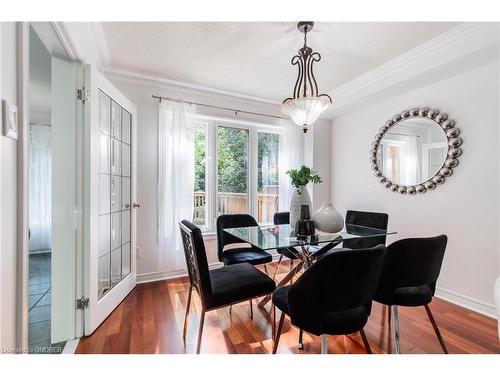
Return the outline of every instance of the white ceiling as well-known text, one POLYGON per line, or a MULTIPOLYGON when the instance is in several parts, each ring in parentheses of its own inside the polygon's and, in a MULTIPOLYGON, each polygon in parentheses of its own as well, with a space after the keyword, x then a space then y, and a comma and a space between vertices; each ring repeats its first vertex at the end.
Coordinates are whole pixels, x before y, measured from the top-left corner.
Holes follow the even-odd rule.
MULTIPOLYGON (((143 22, 109 22, 102 24, 109 57, 109 67, 157 75, 170 79, 212 88, 220 89, 272 100, 280 101, 291 94, 296 77, 296 68, 289 63, 303 43, 303 35, 296 28, 296 24, 288 22, 239 22, 165 22, 161 23, 143 22)), ((427 22, 393 23, 370 22, 364 23, 316 23, 308 37, 308 45, 322 54, 322 60, 314 66, 320 92, 329 92, 337 87, 457 25, 457 23, 435 23, 427 22)))

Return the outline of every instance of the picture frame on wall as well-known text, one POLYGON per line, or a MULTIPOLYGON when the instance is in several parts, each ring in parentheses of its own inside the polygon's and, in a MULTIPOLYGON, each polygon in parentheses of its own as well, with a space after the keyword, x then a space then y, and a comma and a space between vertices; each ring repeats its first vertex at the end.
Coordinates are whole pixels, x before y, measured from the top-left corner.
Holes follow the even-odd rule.
POLYGON ((0 111, 0 117, 3 124, 3 135, 10 138, 17 140, 18 138, 18 110, 16 105, 10 104, 5 100, 2 100, 2 103, 0 111))

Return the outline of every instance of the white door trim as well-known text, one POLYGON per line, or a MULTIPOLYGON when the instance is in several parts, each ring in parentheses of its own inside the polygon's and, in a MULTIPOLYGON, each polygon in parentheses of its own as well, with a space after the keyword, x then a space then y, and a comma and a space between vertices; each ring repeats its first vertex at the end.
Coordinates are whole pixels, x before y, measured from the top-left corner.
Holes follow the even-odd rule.
MULTIPOLYGON (((21 349, 26 349, 28 345, 28 298, 29 276, 28 221, 28 208, 29 204, 28 197, 29 186, 28 175, 29 171, 28 164, 28 127, 29 119, 28 96, 29 72, 29 22, 17 22, 16 34, 17 38, 17 78, 18 126, 18 155, 19 159, 18 178, 19 195, 18 204, 18 257, 17 278, 18 284, 16 306, 18 319, 16 323, 16 348, 21 349)), ((54 32, 47 32, 44 36, 56 44, 63 42, 53 28, 53 22, 40 22, 39 27, 43 24, 47 25, 46 29, 54 32)), ((73 60, 72 56, 67 53, 66 58, 73 60)))
POLYGON ((17 275, 18 288, 17 289, 17 302, 16 306, 18 319, 16 323, 16 344, 17 348, 23 350, 28 348, 28 293, 29 271, 28 262, 29 258, 28 249, 28 134, 29 113, 28 108, 29 57, 29 23, 19 21, 16 25, 17 49, 17 93, 18 115, 18 163, 19 167, 18 172, 18 230, 17 234, 18 250, 17 275))

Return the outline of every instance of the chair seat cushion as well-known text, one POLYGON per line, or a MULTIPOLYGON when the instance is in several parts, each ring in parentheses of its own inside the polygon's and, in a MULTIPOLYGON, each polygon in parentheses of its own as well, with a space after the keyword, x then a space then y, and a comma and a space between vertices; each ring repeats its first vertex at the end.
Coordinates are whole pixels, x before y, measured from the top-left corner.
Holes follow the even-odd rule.
POLYGON ((261 250, 256 250, 252 248, 236 248, 234 249, 225 250, 222 255, 221 260, 225 265, 229 265, 243 263, 249 263, 255 265, 257 265, 272 262, 272 256, 266 252, 261 250))
POLYGON ((393 293, 394 297, 394 304, 402 306, 420 306, 425 305, 431 302, 432 298, 432 291, 428 286, 424 285, 423 286, 403 287, 395 289, 393 293))
POLYGON ((253 266, 247 263, 242 263, 233 265, 226 266, 210 271, 210 278, 212 286, 212 295, 207 304, 206 308, 209 309, 226 305, 263 295, 272 293, 275 288, 275 282, 265 274, 253 266))
POLYGON ((277 289, 273 292, 272 297, 272 302, 278 309, 286 314, 289 314, 288 295, 289 290, 290 288, 290 284, 289 286, 285 286, 277 289))
POLYGON ((433 293, 430 287, 426 285, 419 286, 402 287, 391 290, 379 290, 374 300, 380 303, 388 305, 396 305, 412 307, 425 305, 431 302, 433 293))

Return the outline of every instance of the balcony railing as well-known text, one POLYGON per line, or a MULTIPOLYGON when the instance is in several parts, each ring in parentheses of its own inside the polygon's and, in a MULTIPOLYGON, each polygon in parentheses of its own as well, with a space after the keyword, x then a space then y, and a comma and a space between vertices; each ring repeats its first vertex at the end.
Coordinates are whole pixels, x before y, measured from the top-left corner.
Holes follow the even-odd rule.
MULTIPOLYGON (((274 213, 278 211, 279 200, 278 189, 273 187, 269 188, 265 188, 264 191, 257 195, 257 220, 259 223, 266 222, 272 222, 274 213)), ((245 193, 218 193, 219 199, 218 210, 220 214, 233 213, 248 213, 247 204, 248 195, 245 193)), ((206 199, 205 192, 194 192, 194 223, 198 225, 206 225, 205 217, 206 209, 206 199)))

